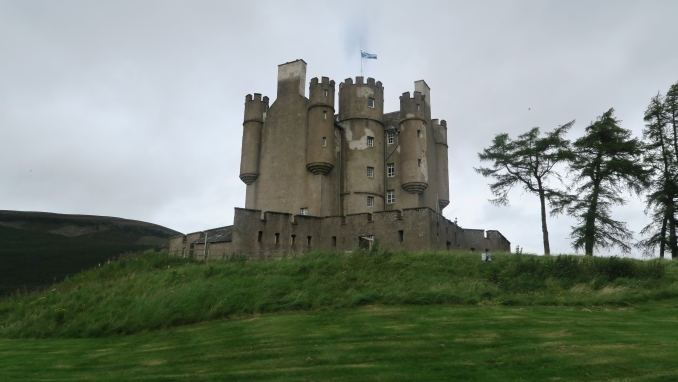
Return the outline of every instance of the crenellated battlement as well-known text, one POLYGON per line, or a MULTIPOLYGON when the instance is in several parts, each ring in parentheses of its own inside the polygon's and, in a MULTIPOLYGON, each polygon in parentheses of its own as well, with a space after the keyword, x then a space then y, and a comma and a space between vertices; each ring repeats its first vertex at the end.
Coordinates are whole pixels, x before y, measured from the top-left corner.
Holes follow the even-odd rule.
POLYGON ((384 90, 382 83, 370 77, 366 80, 361 76, 356 76, 355 81, 351 78, 347 78, 339 86, 339 120, 362 118, 373 120, 382 123, 383 118, 384 90))
POLYGON ((410 92, 405 92, 401 95, 400 100, 400 113, 401 119, 420 119, 425 120, 425 113, 427 101, 426 96, 419 91, 415 91, 412 97, 410 97, 410 92))
POLYGON ((432 125, 434 129, 434 138, 436 144, 442 144, 447 146, 447 129, 445 120, 440 121, 440 123, 438 119, 432 119, 432 125))
POLYGON ((316 77, 311 80, 309 87, 309 109, 315 106, 324 106, 331 107, 334 111, 335 84, 335 80, 331 80, 327 77, 322 77, 320 80, 316 77))
POLYGON ((245 109, 244 122, 253 121, 257 121, 264 122, 264 115, 268 109, 269 105, 269 98, 265 95, 262 99, 262 95, 258 93, 248 94, 245 101, 245 109))
POLYGON ((384 90, 381 81, 376 81, 373 77, 368 77, 366 84, 364 81, 364 77, 360 76, 357 76, 354 83, 353 78, 346 78, 339 86, 341 90, 345 86, 365 86, 365 85, 384 90))

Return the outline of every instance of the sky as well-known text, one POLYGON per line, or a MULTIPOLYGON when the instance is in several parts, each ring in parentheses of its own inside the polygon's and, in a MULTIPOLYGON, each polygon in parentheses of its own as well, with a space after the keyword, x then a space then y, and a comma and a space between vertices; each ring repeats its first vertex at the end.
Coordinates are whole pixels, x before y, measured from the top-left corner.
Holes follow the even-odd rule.
MULTIPOLYGON (((443 215, 466 228, 497 229, 526 252, 543 253, 538 198, 519 189, 511 191, 509 207, 493 207, 487 180, 472 169, 481 165, 477 155, 499 132, 514 137, 538 126, 545 132, 576 119, 568 138, 575 140, 593 120, 612 107, 623 126, 639 137, 643 128, 643 113, 652 97, 678 81, 678 2, 672 1, 334 1, 0 1, 0 209, 112 216, 153 222, 185 233, 232 224, 234 207, 245 207, 245 185, 238 179, 244 98, 248 93, 261 93, 276 98, 277 65, 301 58, 308 63, 307 80, 325 75, 338 82, 360 75, 360 50, 379 55, 377 60, 364 60, 364 76, 377 78, 385 87, 385 111, 397 111, 400 93, 414 90, 414 81, 424 79, 431 88, 432 117, 448 120, 450 203, 443 215)), ((574 220, 568 216, 548 217, 552 253, 573 253, 569 236, 574 220)), ((627 222, 636 235, 647 222, 641 197, 628 196, 629 204, 613 210, 613 218, 627 222)))

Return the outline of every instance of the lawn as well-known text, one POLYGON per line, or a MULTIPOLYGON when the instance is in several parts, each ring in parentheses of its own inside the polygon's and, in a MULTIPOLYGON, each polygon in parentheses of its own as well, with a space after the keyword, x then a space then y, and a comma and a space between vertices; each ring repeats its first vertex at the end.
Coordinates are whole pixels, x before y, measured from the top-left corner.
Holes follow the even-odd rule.
POLYGON ((675 299, 626 307, 516 306, 489 306, 411 305, 391 306, 373 305, 354 308, 274 313, 227 319, 123 336, 73 339, 0 339, 0 380, 71 381, 85 380, 108 381, 133 380, 162 381, 184 380, 197 381, 219 380, 326 381, 400 381, 404 380, 511 381, 573 380, 580 381, 678 381, 678 329, 678 303, 675 299))

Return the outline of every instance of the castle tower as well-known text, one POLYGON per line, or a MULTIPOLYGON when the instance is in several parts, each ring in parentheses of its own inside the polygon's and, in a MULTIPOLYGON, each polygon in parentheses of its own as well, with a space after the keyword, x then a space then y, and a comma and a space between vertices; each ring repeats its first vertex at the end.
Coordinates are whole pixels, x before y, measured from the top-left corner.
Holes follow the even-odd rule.
POLYGON ((431 121, 435 134, 437 165, 438 197, 439 211, 441 211, 450 203, 449 198, 449 183, 448 160, 447 127, 446 120, 442 120, 438 125, 438 120, 436 119, 431 121))
POLYGON ((342 154, 341 213, 345 215, 357 213, 384 211, 384 141, 383 108, 383 85, 372 78, 368 78, 365 84, 363 77, 356 77, 355 84, 351 78, 346 79, 339 87, 339 108, 338 123, 343 128, 341 146, 342 154))
POLYGON ((412 194, 421 194, 427 189, 429 180, 428 165, 428 159, 426 155, 427 147, 427 124, 425 111, 427 110, 426 100, 426 96, 416 90, 411 98, 409 92, 404 92, 400 98, 400 141, 401 149, 400 162, 402 188, 412 194))
POLYGON ((260 166, 261 136, 266 112, 268 108, 269 100, 267 96, 262 99, 261 94, 255 93, 254 96, 250 95, 246 95, 243 128, 243 135, 241 153, 240 179, 249 186, 257 179, 260 173, 259 164, 260 166))
POLYGON ((335 82, 330 80, 326 77, 322 77, 320 83, 316 77, 311 80, 309 92, 308 121, 307 158, 307 162, 306 166, 307 170, 316 175, 327 175, 335 166, 334 98, 335 92, 335 82))

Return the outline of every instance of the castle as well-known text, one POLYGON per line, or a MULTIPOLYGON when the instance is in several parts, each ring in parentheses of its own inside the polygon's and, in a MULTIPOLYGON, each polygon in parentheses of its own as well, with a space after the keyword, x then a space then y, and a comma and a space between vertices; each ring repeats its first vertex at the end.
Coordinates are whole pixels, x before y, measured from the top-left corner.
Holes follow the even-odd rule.
POLYGON ((258 94, 246 95, 244 115, 240 178, 247 186, 245 208, 235 208, 234 225, 170 238, 170 252, 202 258, 241 255, 258 258, 273 257, 312 250, 347 251, 370 247, 377 241, 382 248, 412 250, 433 250, 510 251, 510 242, 498 232, 462 228, 442 216, 442 210, 450 203, 448 165, 447 123, 431 118, 430 89, 424 80, 416 81, 414 93, 405 92, 400 97, 400 111, 384 113, 384 89, 381 82, 361 77, 349 78, 338 85, 338 113, 335 109, 336 83, 325 77, 310 80, 308 99, 305 95, 306 64, 302 59, 279 65, 276 101, 269 107, 269 98, 258 94))

